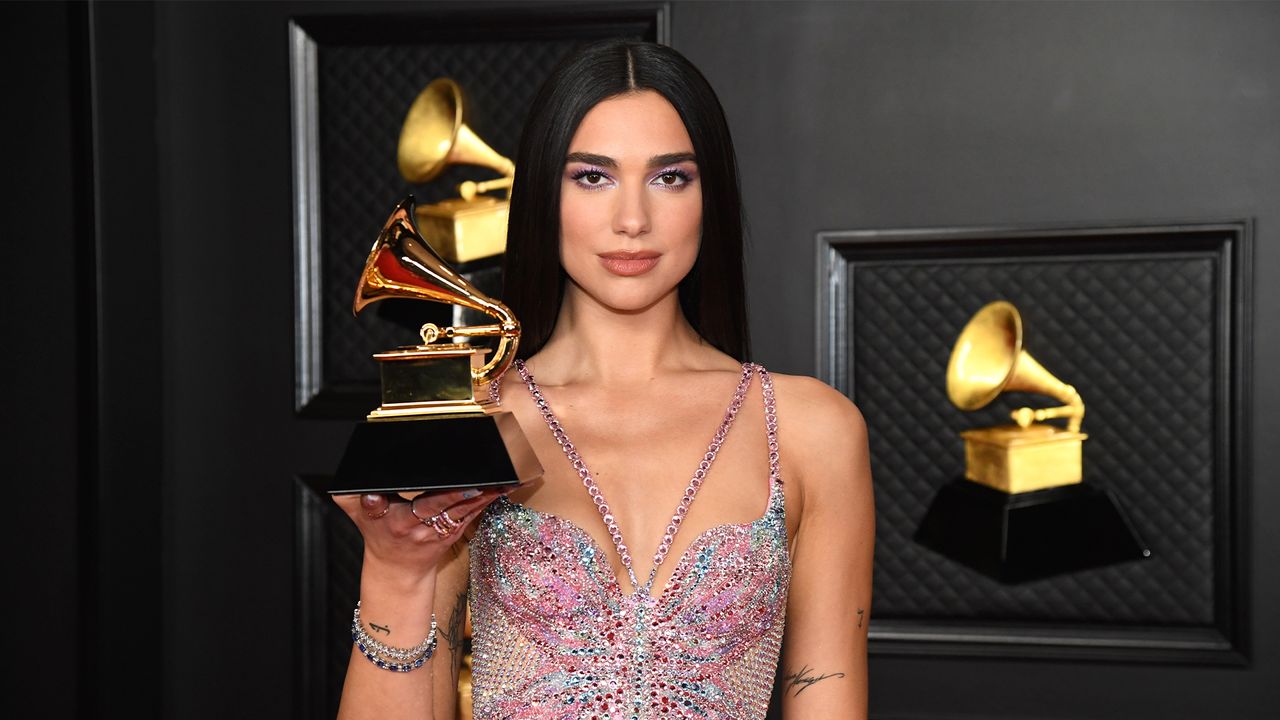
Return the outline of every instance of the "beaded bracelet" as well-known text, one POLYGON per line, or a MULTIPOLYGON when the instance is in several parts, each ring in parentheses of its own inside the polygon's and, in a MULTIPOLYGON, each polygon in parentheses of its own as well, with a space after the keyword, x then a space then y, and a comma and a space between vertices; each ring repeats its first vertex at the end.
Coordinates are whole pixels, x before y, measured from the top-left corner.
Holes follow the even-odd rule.
POLYGON ((423 641, 413 648, 399 648, 386 645, 369 635, 364 629, 360 621, 360 602, 358 601, 354 610, 351 631, 353 641, 361 653, 375 666, 394 672, 408 672, 422 666, 434 653, 437 643, 437 622, 434 613, 432 614, 429 633, 423 641))

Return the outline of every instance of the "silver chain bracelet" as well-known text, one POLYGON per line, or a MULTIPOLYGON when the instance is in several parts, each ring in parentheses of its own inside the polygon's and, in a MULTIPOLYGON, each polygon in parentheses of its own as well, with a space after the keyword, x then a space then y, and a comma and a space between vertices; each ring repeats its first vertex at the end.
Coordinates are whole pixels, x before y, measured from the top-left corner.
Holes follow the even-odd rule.
POLYGON ((360 604, 358 600, 353 613, 351 631, 352 639, 358 649, 371 663, 380 668, 395 672, 408 672, 422 666, 434 653, 437 643, 437 620, 432 613, 429 634, 417 646, 410 648, 400 648, 387 645, 370 636, 363 628, 360 618, 360 604))

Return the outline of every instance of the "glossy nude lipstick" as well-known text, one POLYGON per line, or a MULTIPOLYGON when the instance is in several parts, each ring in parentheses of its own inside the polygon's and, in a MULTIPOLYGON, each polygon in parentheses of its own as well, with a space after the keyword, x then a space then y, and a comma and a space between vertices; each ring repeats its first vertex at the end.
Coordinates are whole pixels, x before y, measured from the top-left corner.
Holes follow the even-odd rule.
POLYGON ((653 251, 616 251, 598 254, 598 258, 604 268, 615 275, 624 276, 636 276, 647 272, 657 265, 661 254, 653 251))

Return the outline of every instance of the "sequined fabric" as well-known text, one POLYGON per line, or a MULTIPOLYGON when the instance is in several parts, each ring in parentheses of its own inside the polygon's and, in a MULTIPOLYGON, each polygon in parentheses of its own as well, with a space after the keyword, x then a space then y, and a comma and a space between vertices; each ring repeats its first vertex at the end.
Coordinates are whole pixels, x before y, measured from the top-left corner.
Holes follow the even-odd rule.
POLYGON ((764 392, 771 461, 769 500, 764 514, 752 523, 715 526, 696 537, 680 557, 668 583, 656 594, 648 583, 625 592, 604 551, 585 530, 566 520, 500 498, 482 516, 471 544, 471 604, 473 635, 473 716, 478 720, 504 718, 574 719, 585 718, 763 718, 771 694, 782 635, 791 564, 787 549, 784 500, 778 464, 772 385, 763 367, 746 366, 743 372, 759 374, 764 392))

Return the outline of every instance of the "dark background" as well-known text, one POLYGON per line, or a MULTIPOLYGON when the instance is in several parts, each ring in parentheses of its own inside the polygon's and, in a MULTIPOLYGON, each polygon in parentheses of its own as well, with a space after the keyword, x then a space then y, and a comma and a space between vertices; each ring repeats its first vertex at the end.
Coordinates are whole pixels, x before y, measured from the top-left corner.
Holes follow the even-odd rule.
MULTIPOLYGON (((298 15, 445 12, 438 4, 52 4, 3 6, 6 173, 3 325, 6 481, 17 489, 8 512, 10 634, 26 697, 39 699, 45 717, 95 716, 113 708, 141 717, 281 717, 295 714, 295 477, 331 471, 350 425, 343 421, 300 420, 295 413, 292 188, 288 20, 298 15)), ((1254 232, 1251 405, 1245 542, 1238 556, 1246 582, 1244 666, 872 655, 872 716, 884 718, 1245 718, 1273 716, 1280 707, 1280 542, 1275 429, 1280 387, 1270 371, 1280 359, 1280 255, 1280 5, 1272 3, 673 3, 670 8, 670 42, 703 70, 721 96, 736 138, 751 229, 747 279, 756 359, 778 372, 815 373, 815 233, 824 230, 1252 219, 1254 232)))

